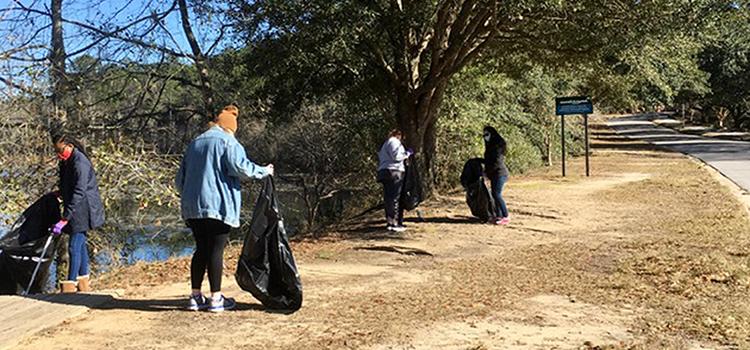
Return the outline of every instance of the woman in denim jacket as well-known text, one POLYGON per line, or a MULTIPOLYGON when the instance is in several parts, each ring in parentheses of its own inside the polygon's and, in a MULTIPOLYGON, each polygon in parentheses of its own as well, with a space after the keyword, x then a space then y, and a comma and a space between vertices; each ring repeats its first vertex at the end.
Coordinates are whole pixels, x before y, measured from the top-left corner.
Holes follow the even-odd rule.
POLYGON ((233 308, 236 302, 231 298, 225 298, 221 292, 221 282, 223 262, 223 251, 228 239, 230 229, 239 227, 241 200, 240 181, 242 177, 258 179, 273 175, 274 169, 272 164, 264 167, 252 162, 246 155, 244 148, 234 137, 237 127, 238 107, 231 105, 226 107, 213 120, 208 130, 194 139, 187 148, 175 181, 176 187, 181 197, 181 211, 182 217, 190 228, 196 241, 196 249, 191 262, 191 275, 192 293, 188 302, 188 309, 218 312, 233 308), (210 301, 201 293, 201 286, 207 269, 211 293, 210 301))

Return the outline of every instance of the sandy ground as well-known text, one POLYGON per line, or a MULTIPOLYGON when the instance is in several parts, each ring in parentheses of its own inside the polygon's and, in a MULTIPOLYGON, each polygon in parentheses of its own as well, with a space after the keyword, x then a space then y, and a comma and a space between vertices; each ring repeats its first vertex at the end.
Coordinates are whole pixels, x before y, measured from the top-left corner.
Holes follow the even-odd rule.
MULTIPOLYGON (((238 309, 220 314, 180 311, 188 291, 186 259, 128 268, 99 280, 99 288, 126 288, 126 294, 69 321, 25 339, 17 349, 317 349, 332 348, 389 349, 655 349, 750 348, 750 308, 745 301, 750 283, 750 244, 746 237, 750 224, 745 208, 703 166, 682 156, 629 147, 629 152, 596 148, 592 160, 593 177, 558 177, 559 169, 545 169, 511 179, 506 191, 512 222, 508 227, 491 226, 471 220, 462 193, 446 194, 422 206, 424 222, 409 221, 409 231, 401 235, 387 234, 374 217, 364 224, 344 227, 323 240, 296 242, 294 247, 304 286, 304 308, 290 315, 265 312, 258 302, 235 285, 232 276, 238 247, 228 248, 225 293, 238 299, 238 309), (366 249, 395 246, 414 248, 431 253, 414 255, 366 249)), ((572 161, 569 174, 583 174, 582 160, 572 161)))

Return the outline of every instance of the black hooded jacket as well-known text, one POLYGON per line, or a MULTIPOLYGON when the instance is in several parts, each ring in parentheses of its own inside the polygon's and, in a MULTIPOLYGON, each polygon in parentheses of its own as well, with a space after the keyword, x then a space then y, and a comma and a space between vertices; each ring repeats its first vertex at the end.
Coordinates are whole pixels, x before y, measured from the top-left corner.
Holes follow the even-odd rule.
POLYGON ((97 228, 104 224, 104 210, 99 191, 96 176, 92 164, 83 152, 74 148, 73 152, 68 160, 60 161, 60 181, 59 186, 64 208, 62 217, 70 222, 65 226, 64 232, 71 233, 82 232, 97 228))
POLYGON ((505 158, 506 142, 500 135, 495 128, 488 126, 483 130, 490 133, 490 138, 489 142, 485 140, 485 151, 484 155, 485 173, 489 176, 509 176, 509 172, 505 163, 505 158))

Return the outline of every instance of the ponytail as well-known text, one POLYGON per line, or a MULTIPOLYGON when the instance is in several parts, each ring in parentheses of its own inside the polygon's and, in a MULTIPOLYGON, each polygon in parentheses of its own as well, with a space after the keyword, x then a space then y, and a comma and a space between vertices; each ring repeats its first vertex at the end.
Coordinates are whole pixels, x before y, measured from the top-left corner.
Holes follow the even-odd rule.
POLYGON ((498 147, 499 145, 499 150, 502 155, 506 155, 507 149, 507 143, 505 139, 500 136, 499 138, 498 147))

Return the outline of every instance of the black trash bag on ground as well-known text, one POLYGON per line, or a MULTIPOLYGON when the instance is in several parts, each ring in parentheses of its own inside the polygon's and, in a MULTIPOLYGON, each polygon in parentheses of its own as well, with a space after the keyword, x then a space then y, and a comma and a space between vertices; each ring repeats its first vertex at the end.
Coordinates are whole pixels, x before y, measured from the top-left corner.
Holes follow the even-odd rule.
POLYGON ((298 310, 302 304, 302 286, 293 256, 291 251, 276 197, 274 193, 274 184, 271 177, 267 177, 263 182, 262 188, 255 206, 252 220, 249 229, 245 234, 244 242, 235 277, 238 284, 242 289, 249 292, 267 308, 277 310, 298 310))
POLYGON ((420 176, 416 164, 414 164, 412 156, 405 164, 405 169, 404 180, 400 198, 400 205, 406 210, 410 211, 416 209, 423 200, 423 194, 420 176))
POLYGON ((41 258, 42 262, 29 292, 34 293, 40 293, 45 285, 54 254, 60 241, 59 237, 54 237, 43 257, 40 257, 49 236, 49 228, 60 220, 60 210, 59 203, 55 195, 47 194, 39 199, 26 209, 16 221, 8 232, 0 238, 0 294, 7 295, 15 294, 27 288, 33 272, 41 258))
POLYGON ((466 192, 466 201, 471 211, 472 215, 483 221, 487 221, 495 212, 495 204, 490 189, 488 189, 482 177, 483 169, 483 160, 480 158, 472 158, 465 163, 461 176, 461 182, 466 192))

